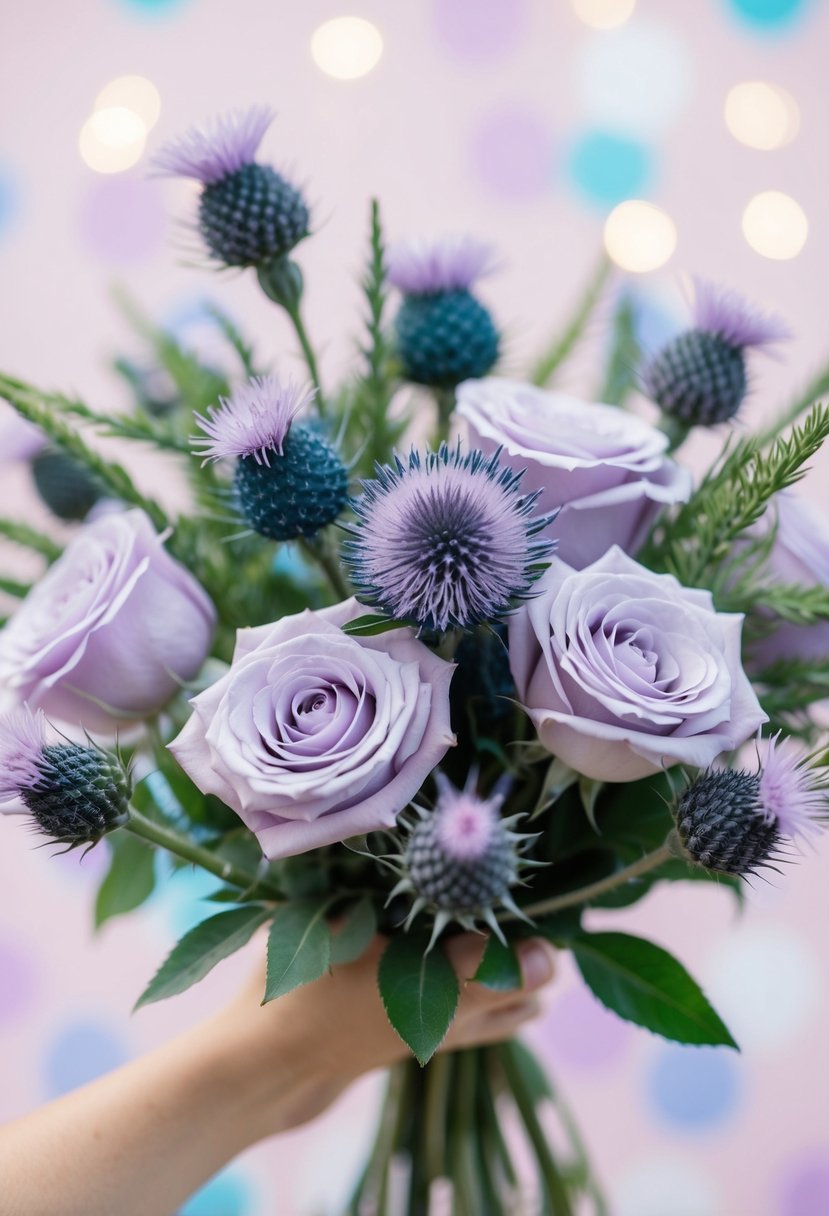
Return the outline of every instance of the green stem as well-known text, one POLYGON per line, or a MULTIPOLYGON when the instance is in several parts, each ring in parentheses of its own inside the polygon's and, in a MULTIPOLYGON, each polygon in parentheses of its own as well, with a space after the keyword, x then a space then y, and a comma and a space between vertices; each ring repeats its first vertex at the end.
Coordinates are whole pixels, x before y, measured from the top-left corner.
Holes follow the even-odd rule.
POLYGON ((453 1055, 444 1052, 436 1055, 425 1068, 424 1133, 424 1153, 427 1172, 431 1180, 444 1176, 446 1171, 446 1137, 447 1115, 453 1068, 453 1055))
POLYGON ((545 1132, 538 1118, 532 1096, 525 1083, 521 1068, 516 1061, 513 1051, 513 1044, 506 1042, 497 1047, 498 1057, 519 1114, 535 1153, 543 1188, 544 1210, 554 1216, 573 1216, 573 1211, 565 1182, 550 1149, 545 1132))
MULTIPOLYGON (((125 829, 184 860, 200 867, 227 883, 244 891, 252 891, 259 886, 259 878, 254 875, 168 828, 149 819, 131 807, 125 829)), ((263 898, 269 898, 267 889, 263 889, 263 898)))
MULTIPOLYGON (((522 907, 522 911, 526 916, 535 917, 556 912, 588 902, 675 858, 676 854, 666 843, 624 868, 602 879, 569 892, 522 907)), ((516 919, 514 914, 506 913, 498 919, 503 921, 516 919)))
POLYGON ((323 570, 335 595, 341 600, 349 599, 353 593, 336 554, 332 551, 324 535, 313 539, 302 537, 298 542, 303 549, 323 570))
POLYGON ((284 302, 283 306, 292 323, 304 357, 312 382, 317 390, 316 405, 320 417, 326 417, 326 406, 322 391, 316 356, 304 325, 298 303, 284 302))
POLYGON ((56 560, 62 553, 62 547, 54 542, 51 538, 19 521, 0 518, 0 535, 21 546, 29 549, 41 555, 49 562, 56 560))
POLYGON ((435 388, 433 393, 437 406, 437 424, 435 442, 434 446, 436 451, 444 441, 448 443, 451 423, 451 417, 455 407, 456 399, 454 389, 435 388))

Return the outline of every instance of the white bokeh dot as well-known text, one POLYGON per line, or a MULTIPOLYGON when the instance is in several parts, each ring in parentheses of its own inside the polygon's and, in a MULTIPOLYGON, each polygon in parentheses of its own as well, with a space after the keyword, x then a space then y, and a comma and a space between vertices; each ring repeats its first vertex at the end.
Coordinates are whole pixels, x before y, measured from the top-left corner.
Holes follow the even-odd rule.
POLYGON ((324 22, 314 30, 311 40, 311 55, 317 67, 325 74, 338 80, 353 80, 367 75, 378 63, 382 55, 383 41, 379 30, 372 22, 356 16, 342 16, 324 22))
POLYGON ((607 217, 604 229, 604 242, 609 257, 624 270, 636 273, 645 273, 659 268, 669 261, 675 250, 677 241, 676 227, 672 219, 662 208, 644 200, 628 199, 616 206, 607 217))
POLYGON ((743 1049, 766 1051, 790 1045, 820 1011, 824 985, 819 961, 808 941, 795 931, 782 925, 753 923, 738 926, 717 946, 709 958, 704 987, 708 996, 743 1049))
POLYGON ((614 1216, 725 1216, 717 1190, 711 1179, 695 1165, 683 1158, 662 1154, 658 1157, 636 1162, 618 1179, 612 1189, 615 1200, 614 1216))
POLYGON ((742 229, 746 241, 755 252, 771 260, 789 260, 799 255, 807 240, 809 225, 805 212, 795 199, 781 191, 769 190, 755 195, 746 206, 742 218, 742 229))
POLYGON ((794 139, 799 129, 800 121, 799 108, 795 99, 788 91, 777 85, 763 81, 744 81, 733 86, 727 94, 724 106, 724 117, 727 128, 734 138, 745 145, 760 150, 773 150, 786 145, 794 139))
POLYGON ((628 24, 586 41, 576 62, 576 86, 587 118, 607 129, 645 138, 663 134, 678 117, 691 93, 692 71, 689 55, 680 37, 670 29, 655 22, 634 19, 628 24))

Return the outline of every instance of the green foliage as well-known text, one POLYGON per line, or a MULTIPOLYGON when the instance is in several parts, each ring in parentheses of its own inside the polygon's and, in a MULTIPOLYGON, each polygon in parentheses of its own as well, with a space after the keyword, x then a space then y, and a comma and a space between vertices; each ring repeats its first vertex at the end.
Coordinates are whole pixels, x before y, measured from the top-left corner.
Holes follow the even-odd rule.
POLYGON ((328 970, 331 959, 331 931, 325 917, 331 901, 327 898, 300 900, 282 905, 277 911, 270 930, 268 943, 266 988, 263 1003, 285 994, 297 987, 320 978, 328 970))
POLYGON ((265 923, 270 914, 267 909, 252 905, 218 913, 194 927, 178 942, 140 997, 136 1004, 135 1009, 184 991, 202 979, 221 961, 247 944, 256 929, 265 923))
POLYGON ((603 381, 597 392, 595 399, 600 402, 622 406, 636 387, 636 379, 641 353, 635 330, 636 312, 634 303, 629 293, 625 292, 617 305, 613 317, 611 346, 603 381))
POLYGON ((419 934, 398 932, 391 939, 381 958, 378 973, 378 983, 381 997, 391 1025, 422 1065, 426 1064, 442 1042, 454 1017, 459 997, 459 989, 457 977, 440 944, 427 953, 427 940, 419 934))
POLYGON ((406 627, 406 622, 398 621, 381 614, 364 614, 343 625, 341 630, 346 634, 354 636, 373 636, 393 630, 406 627))
POLYGON ((28 594, 31 589, 31 584, 25 583, 8 577, 0 576, 0 592, 15 598, 23 598, 28 594))
POLYGON ((522 988, 522 977, 520 961, 512 942, 503 943, 493 935, 488 938, 482 959, 474 976, 474 981, 492 990, 504 991, 522 988))
POLYGON ((108 871, 99 888, 96 899, 94 915, 95 928, 99 928, 110 918, 130 912, 139 907, 152 893, 155 887, 155 850, 143 841, 125 832, 114 832, 107 837, 105 846, 111 850, 111 858, 108 871))
POLYGON ((373 939, 377 930, 377 917, 374 905, 369 897, 363 897, 346 910, 331 940, 331 965, 339 965, 352 962, 361 957, 373 939))
POLYGON ((726 447, 722 456, 711 468, 688 503, 681 506, 643 555, 644 565, 674 574, 684 586, 709 587, 716 592, 723 588, 722 567, 733 569, 733 545, 759 520, 771 498, 780 491, 797 482, 805 473, 805 466, 829 435, 829 408, 816 405, 802 424, 785 437, 777 439, 768 451, 763 450, 757 439, 744 438, 726 447))
POLYGON ((569 356, 579 341, 583 337, 592 318, 612 269, 612 264, 606 255, 602 254, 600 261, 593 272, 581 299, 562 333, 555 336, 544 353, 538 359, 531 372, 530 378, 532 383, 543 387, 550 383, 557 371, 569 356))
POLYGON ((574 939, 570 946, 584 980, 601 1003, 621 1017, 669 1039, 685 1044, 737 1046, 729 1032, 696 983, 677 960, 664 950, 648 941, 624 933, 593 933, 574 939))
POLYGON ((0 535, 20 546, 29 549, 45 558, 49 563, 55 560, 62 554, 62 547, 46 535, 19 521, 0 518, 0 535))

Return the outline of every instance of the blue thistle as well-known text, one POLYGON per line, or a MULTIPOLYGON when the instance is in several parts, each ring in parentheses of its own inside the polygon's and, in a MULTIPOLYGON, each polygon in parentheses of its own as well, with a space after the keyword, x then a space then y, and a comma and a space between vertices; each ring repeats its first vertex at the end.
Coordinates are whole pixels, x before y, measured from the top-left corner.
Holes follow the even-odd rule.
POLYGON ((254 159, 260 143, 274 116, 268 107, 256 106, 247 110, 221 116, 201 128, 195 127, 163 146, 153 159, 154 167, 163 174, 193 178, 201 182, 203 187, 199 203, 199 229, 211 255, 228 266, 258 266, 284 257, 309 233, 309 208, 301 193, 272 167, 257 163, 254 159))
POLYGON ((450 388, 467 379, 484 377, 498 360, 500 339, 490 312, 471 292, 472 284, 490 269, 491 254, 489 248, 468 236, 433 242, 410 242, 398 246, 389 253, 389 281, 403 293, 403 299, 395 320, 396 347, 406 379, 435 388, 450 388))
POLYGON ((352 504, 358 521, 348 529, 353 537, 343 548, 359 598, 393 617, 440 633, 450 628, 468 629, 499 618, 519 599, 532 595, 532 588, 556 542, 541 535, 556 514, 540 516, 533 513, 539 492, 521 496, 518 489, 523 474, 499 465, 500 450, 489 456, 475 450, 463 454, 459 443, 452 451, 446 444, 423 456, 413 449, 406 463, 397 455, 393 465, 376 465, 375 478, 363 482, 363 495, 352 504))
POLYGON ((69 742, 49 743, 46 737, 46 722, 42 711, 33 712, 25 705, 0 721, 0 801, 20 800, 30 814, 39 831, 55 841, 67 844, 69 848, 96 843, 104 834, 126 823, 132 788, 131 775, 119 756, 94 746, 83 746, 69 742))
POLYGON ((751 347, 761 348, 788 336, 788 331, 778 318, 762 315, 745 303, 735 292, 723 290, 702 280, 695 280, 694 327, 681 333, 665 345, 643 370, 644 390, 666 415, 687 427, 698 425, 710 426, 727 421, 736 415, 749 387, 744 352, 751 347))
POLYGON ((348 473, 338 453, 319 430, 308 422, 295 422, 295 417, 312 401, 315 390, 292 381, 280 382, 274 377, 255 377, 207 412, 207 416, 195 417, 204 435, 192 440, 197 452, 209 461, 237 458, 234 482, 239 507, 248 524, 258 533, 279 542, 316 535, 320 529, 334 521, 345 508, 348 496, 348 473))

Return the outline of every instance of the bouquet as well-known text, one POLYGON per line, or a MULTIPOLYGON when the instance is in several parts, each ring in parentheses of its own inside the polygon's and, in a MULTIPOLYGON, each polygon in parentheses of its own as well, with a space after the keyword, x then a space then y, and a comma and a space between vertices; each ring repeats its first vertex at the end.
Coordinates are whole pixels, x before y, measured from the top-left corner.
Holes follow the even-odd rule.
POLYGON ((57 517, 81 522, 65 546, 19 519, 0 518, 0 535, 38 555, 47 567, 32 587, 4 578, 1 590, 21 601, 0 631, 0 679, 9 708, 0 725, 0 803, 66 849, 105 844, 112 860, 96 901, 97 922, 137 907, 153 890, 155 849, 216 876, 215 913, 184 935, 139 997, 138 1006, 182 992, 264 927, 268 932, 266 1002, 361 956, 379 932, 385 939, 377 983, 390 1022, 412 1055, 391 1073, 375 1147, 345 1212, 387 1213, 390 1176, 405 1177, 408 1213, 427 1213, 437 1188, 449 1186, 454 1214, 606 1210, 571 1118, 531 1053, 518 1042, 438 1055, 460 995, 444 944, 462 928, 487 938, 474 982, 504 991, 521 986, 517 944, 535 934, 572 953, 587 986, 614 1013, 679 1043, 737 1045, 684 966, 659 946, 626 933, 589 931, 586 911, 632 905, 660 882, 713 881, 740 895, 743 881, 779 865, 815 836, 827 812, 826 743, 812 707, 829 693, 827 528, 791 490, 829 433, 829 409, 812 402, 827 385, 821 377, 758 436, 733 428, 747 390, 747 357, 787 336, 783 324, 714 285, 698 281, 689 326, 659 351, 640 352, 630 296, 617 292, 599 405, 547 389, 589 323, 611 270, 603 261, 565 333, 549 346, 525 382, 493 376, 502 338, 475 285, 493 267, 490 249, 467 236, 386 246, 378 204, 373 202, 355 370, 337 390, 322 381, 302 311, 304 285, 295 250, 312 229, 303 192, 256 156, 272 113, 257 107, 191 131, 158 152, 155 168, 199 182, 197 237, 215 265, 254 271, 261 291, 290 318, 307 368, 303 380, 275 373, 220 310, 213 310, 216 343, 236 366, 198 356, 131 310, 150 354, 116 363, 136 398, 130 412, 99 413, 77 399, 2 375, 0 393, 32 428, 34 483, 57 517), (91 431, 155 449, 189 484, 188 510, 174 515, 85 438, 91 431), (674 455, 694 427, 720 427, 722 450, 696 485, 674 455), (530 1198, 514 1164, 522 1135, 538 1171, 530 1198), (637 387, 657 408, 658 426, 628 408, 637 387))

